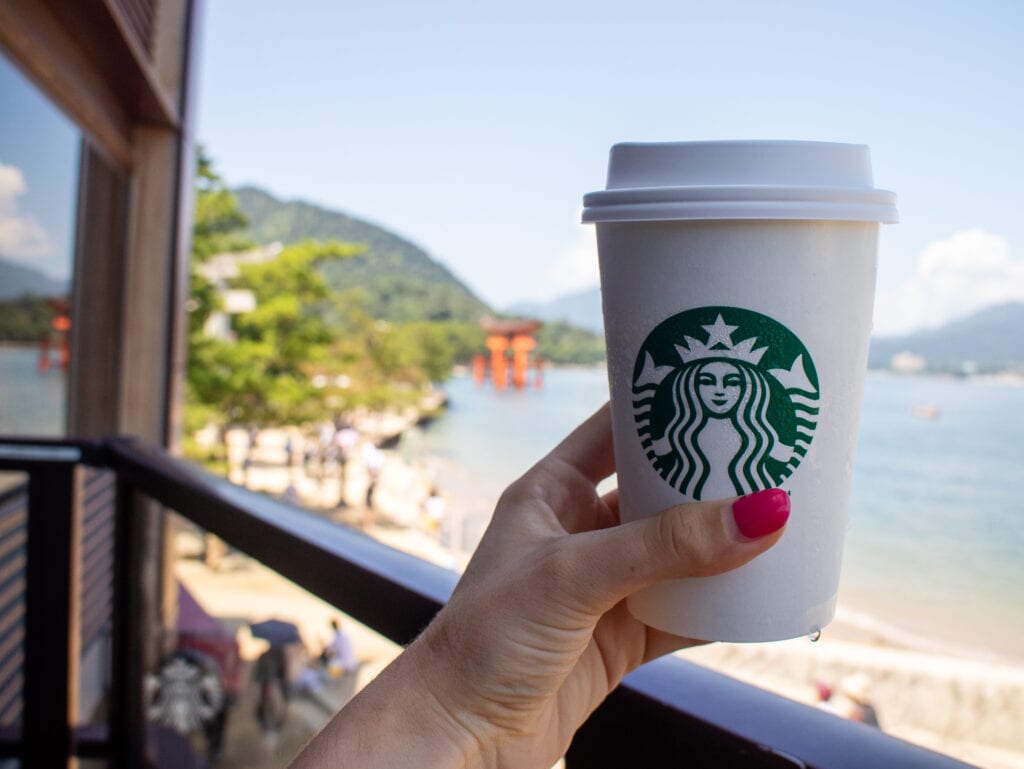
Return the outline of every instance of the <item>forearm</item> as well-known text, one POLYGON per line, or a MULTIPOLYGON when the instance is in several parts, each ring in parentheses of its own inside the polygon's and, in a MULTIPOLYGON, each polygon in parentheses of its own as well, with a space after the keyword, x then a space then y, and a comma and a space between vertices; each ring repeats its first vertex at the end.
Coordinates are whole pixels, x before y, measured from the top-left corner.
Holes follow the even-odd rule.
POLYGON ((291 765, 291 769, 324 769, 338 767, 358 767, 368 769, 461 769, 480 765, 479 753, 473 740, 466 735, 443 710, 430 690, 427 678, 417 665, 422 664, 422 650, 414 645, 401 655, 338 713, 332 720, 303 750, 291 765))

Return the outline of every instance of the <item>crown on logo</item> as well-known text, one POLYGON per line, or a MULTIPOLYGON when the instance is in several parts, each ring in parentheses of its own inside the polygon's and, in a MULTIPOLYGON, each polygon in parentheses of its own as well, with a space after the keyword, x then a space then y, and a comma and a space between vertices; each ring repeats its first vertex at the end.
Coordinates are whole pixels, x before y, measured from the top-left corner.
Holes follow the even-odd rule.
POLYGON ((731 338, 733 333, 739 327, 726 324, 720 313, 714 324, 701 326, 708 332, 708 341, 702 342, 687 335, 685 339, 687 346, 675 345, 677 351, 684 363, 709 358, 724 358, 741 360, 757 366, 768 347, 752 349, 757 339, 753 337, 734 344, 731 338))

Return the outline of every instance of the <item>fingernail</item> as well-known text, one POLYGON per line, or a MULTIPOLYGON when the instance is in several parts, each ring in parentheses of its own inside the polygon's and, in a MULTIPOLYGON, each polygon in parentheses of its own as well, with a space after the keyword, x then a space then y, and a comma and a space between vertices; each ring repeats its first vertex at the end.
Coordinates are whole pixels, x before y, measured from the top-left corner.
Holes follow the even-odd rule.
POLYGON ((756 539, 775 532, 786 523, 790 514, 790 497, 783 489, 773 488, 747 495, 736 500, 732 506, 735 522, 741 534, 750 539, 756 539))

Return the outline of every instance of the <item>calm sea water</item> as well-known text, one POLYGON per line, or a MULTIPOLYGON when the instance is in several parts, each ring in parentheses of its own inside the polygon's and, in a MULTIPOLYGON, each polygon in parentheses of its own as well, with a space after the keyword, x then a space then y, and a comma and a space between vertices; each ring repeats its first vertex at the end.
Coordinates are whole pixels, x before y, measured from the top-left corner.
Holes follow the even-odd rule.
MULTIPOLYGON (((1024 472, 1024 388, 957 380, 895 377, 875 374, 868 376, 839 606, 845 619, 893 639, 923 647, 1024 661, 1024 501, 1020 487, 1024 472), (934 406, 939 412, 934 420, 915 416, 915 406, 934 406)), ((605 401, 607 393, 606 371, 595 369, 563 369, 549 372, 543 390, 494 392, 490 387, 478 388, 467 378, 453 379, 448 386, 452 408, 424 431, 406 449, 433 464, 434 472, 464 522, 464 544, 471 546, 478 538, 502 489, 605 401)))
POLYGON ((66 377, 57 367, 44 374, 38 371, 39 352, 35 347, 8 347, 0 346, 0 434, 26 434, 36 436, 55 436, 64 432, 66 377))

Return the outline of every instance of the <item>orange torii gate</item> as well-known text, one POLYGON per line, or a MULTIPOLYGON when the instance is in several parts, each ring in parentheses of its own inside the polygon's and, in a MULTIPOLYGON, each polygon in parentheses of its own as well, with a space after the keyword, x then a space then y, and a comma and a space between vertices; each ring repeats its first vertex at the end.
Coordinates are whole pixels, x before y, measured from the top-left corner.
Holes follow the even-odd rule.
MULTIPOLYGON (((496 389, 503 390, 508 386, 508 359, 511 353, 512 362, 512 383, 519 390, 526 386, 529 367, 530 352, 536 348, 534 332, 542 326, 544 322, 538 320, 518 319, 501 320, 488 318, 481 322, 482 327, 489 335, 486 344, 490 352, 491 378, 496 389)), ((486 362, 483 355, 478 355, 474 360, 473 372, 475 381, 480 384, 485 380, 486 362)), ((539 387, 539 360, 537 382, 539 387)))
POLYGON ((50 370, 52 364, 51 357, 51 348, 56 348, 58 356, 58 365, 62 371, 68 371, 70 359, 70 344, 71 312, 70 303, 65 298, 52 298, 45 301, 53 313, 51 328, 40 340, 39 344, 40 354, 38 362, 38 368, 40 372, 44 373, 50 370))

